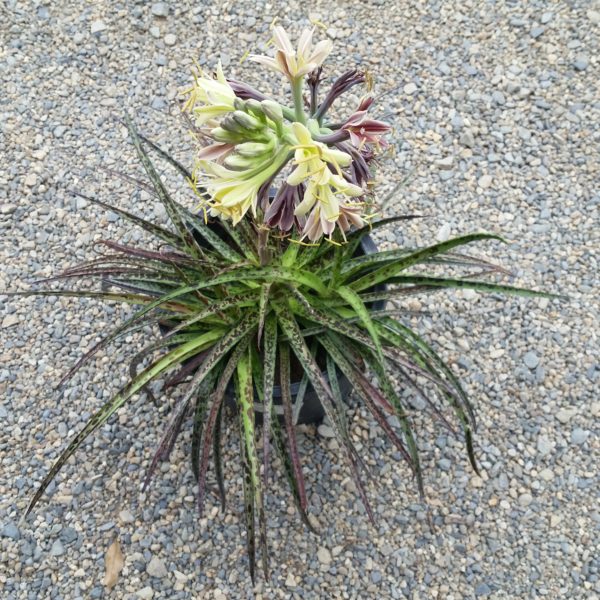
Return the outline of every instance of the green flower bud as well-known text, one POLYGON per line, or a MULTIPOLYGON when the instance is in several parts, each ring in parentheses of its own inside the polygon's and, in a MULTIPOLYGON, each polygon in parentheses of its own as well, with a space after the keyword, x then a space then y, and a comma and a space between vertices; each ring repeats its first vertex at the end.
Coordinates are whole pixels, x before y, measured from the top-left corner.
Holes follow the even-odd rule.
POLYGON ((252 113, 253 115, 264 123, 266 123, 266 119, 260 102, 254 99, 248 99, 246 102, 246 109, 252 113))
POLYGON ((243 156, 250 157, 256 157, 268 153, 272 151, 275 145, 275 138, 272 138, 269 142, 265 143, 251 142, 245 142, 237 145, 235 149, 237 153, 243 156))
POLYGON ((226 130, 224 127, 218 127, 210 131, 211 138, 218 142, 233 143, 237 143, 240 139, 239 133, 226 130))
POLYGON ((244 112, 240 111, 235 111, 232 116, 235 121, 243 128, 253 130, 262 128, 262 125, 259 120, 244 112))
POLYGON ((236 97, 233 102, 234 107, 236 110, 245 111, 246 107, 246 102, 240 98, 236 97))
POLYGON ((282 107, 276 102, 272 100, 263 100, 260 104, 264 113, 268 118, 277 123, 282 122, 283 118, 283 114, 282 107))

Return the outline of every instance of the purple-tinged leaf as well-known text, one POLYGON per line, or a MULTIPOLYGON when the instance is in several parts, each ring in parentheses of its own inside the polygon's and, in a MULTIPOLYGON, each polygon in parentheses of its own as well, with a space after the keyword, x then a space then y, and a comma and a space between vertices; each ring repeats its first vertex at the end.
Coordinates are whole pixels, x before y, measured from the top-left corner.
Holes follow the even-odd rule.
POLYGON ((290 355, 288 343, 280 342, 279 347, 279 363, 281 394, 284 418, 284 422, 287 436, 294 477, 298 487, 298 493, 301 510, 306 511, 308 505, 306 495, 304 479, 300 458, 297 445, 296 434, 293 421, 290 385, 290 355))

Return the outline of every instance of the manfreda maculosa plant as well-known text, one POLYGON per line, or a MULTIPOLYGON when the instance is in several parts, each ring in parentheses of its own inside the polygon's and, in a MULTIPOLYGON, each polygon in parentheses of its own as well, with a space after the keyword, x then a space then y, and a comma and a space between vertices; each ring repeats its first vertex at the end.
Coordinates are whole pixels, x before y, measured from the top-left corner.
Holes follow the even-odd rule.
POLYGON ((345 376, 379 427, 406 462, 423 497, 423 478, 411 408, 397 386, 409 389, 426 401, 432 416, 451 431, 459 424, 473 470, 477 470, 473 446, 474 414, 468 398, 455 373, 426 340, 413 329, 401 301, 408 296, 458 288, 533 297, 550 295, 498 283, 488 278, 506 273, 502 268, 458 250, 476 242, 502 242, 501 237, 488 233, 472 233, 422 248, 397 248, 364 255, 360 242, 373 231, 411 219, 416 215, 378 217, 372 172, 390 127, 369 115, 374 100, 367 91, 351 114, 333 119, 330 110, 340 96, 352 88, 365 89, 366 73, 356 70, 345 72, 323 93, 323 62, 333 48, 328 40, 313 45, 313 30, 303 32, 295 49, 283 28, 273 27, 274 56, 250 56, 252 60, 279 72, 290 84, 290 104, 268 97, 242 82, 227 79, 219 65, 214 76, 198 72, 184 102, 200 147, 191 170, 137 131, 129 117, 124 120, 148 182, 120 173, 123 178, 152 193, 164 205, 170 224, 166 227, 74 190, 94 204, 110 210, 149 233, 158 243, 144 249, 105 239, 98 244, 106 250, 97 257, 37 283, 99 281, 98 289, 39 287, 13 295, 72 296, 131 304, 134 311, 81 357, 58 384, 60 388, 95 355, 135 331, 163 330, 132 358, 131 380, 102 406, 66 446, 31 499, 25 517, 36 506, 47 486, 85 439, 140 393, 160 377, 165 389, 185 385, 160 440, 144 481, 146 487, 160 461, 167 459, 183 426, 191 421, 190 461, 197 483, 197 511, 203 514, 207 500, 207 473, 212 464, 224 508, 226 471, 221 458, 221 431, 232 422, 226 419, 227 386, 234 385, 240 462, 243 467, 244 510, 250 575, 254 580, 257 549, 265 575, 269 572, 265 501, 272 478, 272 454, 276 454, 302 521, 310 528, 304 470, 311 468, 300 455, 294 426, 308 388, 317 393, 369 518, 375 520, 363 482, 364 460, 351 438, 338 378, 345 376), (189 192, 185 205, 173 200, 149 155, 153 154, 170 165, 182 176, 182 189, 189 192), (291 387, 294 364, 301 369, 299 392, 292 398, 291 387), (283 418, 276 415, 273 390, 280 386, 283 418), (399 304, 375 310, 375 302, 397 300, 399 304))

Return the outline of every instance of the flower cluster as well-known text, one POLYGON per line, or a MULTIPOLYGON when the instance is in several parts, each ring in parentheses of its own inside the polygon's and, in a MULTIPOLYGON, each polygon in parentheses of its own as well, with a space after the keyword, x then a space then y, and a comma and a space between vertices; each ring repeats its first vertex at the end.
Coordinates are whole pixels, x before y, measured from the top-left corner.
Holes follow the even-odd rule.
POLYGON ((250 212, 253 218, 284 232, 297 228, 301 238, 316 242, 324 235, 331 237, 337 225, 343 236, 352 226, 362 227, 367 217, 366 186, 370 179, 369 165, 379 150, 386 145, 384 136, 390 129, 388 125, 367 115, 373 99, 367 95, 352 114, 337 124, 326 120, 328 110, 341 94, 366 80, 365 74, 353 70, 340 75, 320 103, 318 95, 322 72, 322 64, 333 48, 329 40, 312 45, 314 30, 304 30, 295 50, 284 28, 277 26, 273 29, 274 57, 251 55, 250 59, 279 72, 290 81, 293 107, 283 105, 241 82, 226 79, 219 64, 215 77, 199 75, 189 92, 185 109, 192 113, 203 139, 211 141, 199 150, 194 176, 197 189, 203 189, 202 197, 210 214, 238 223, 250 212), (304 96, 306 82, 310 93, 308 102, 304 96))

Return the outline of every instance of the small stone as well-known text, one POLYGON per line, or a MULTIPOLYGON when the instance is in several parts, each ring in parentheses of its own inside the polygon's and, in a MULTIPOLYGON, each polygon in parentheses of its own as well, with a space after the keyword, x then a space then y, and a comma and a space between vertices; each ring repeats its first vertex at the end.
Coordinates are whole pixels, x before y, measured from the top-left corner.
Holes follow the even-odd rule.
POLYGON ((575 409, 560 409, 555 415, 556 418, 560 423, 565 424, 569 422, 570 420, 576 413, 575 409))
POLYGON ((590 21, 594 24, 600 24, 600 11, 596 11, 596 10, 591 9, 587 11, 587 16, 590 21))
POLYGON ((176 35, 172 34, 167 34, 164 39, 165 45, 169 46, 173 46, 175 45, 177 40, 176 35))
POLYGON ((475 139, 473 133, 467 129, 462 132, 459 139, 460 143, 464 146, 469 148, 473 148, 475 144, 475 139))
POLYGON ((530 351, 525 354, 524 359, 523 359, 525 364, 528 368, 532 370, 536 368, 538 365, 540 361, 539 357, 532 351, 530 351))
POLYGON ((524 493, 519 496, 518 501, 520 506, 525 507, 529 506, 533 500, 533 499, 532 495, 528 493, 524 493))
POLYGON ((542 24, 546 24, 550 22, 553 18, 554 17, 553 13, 549 12, 544 12, 541 16, 540 20, 542 24))
POLYGON ((324 547, 320 547, 317 552, 317 557, 320 562, 321 563, 327 565, 331 563, 332 559, 330 551, 326 548, 324 547))
POLYGON ((439 242, 444 242, 448 240, 450 238, 451 230, 450 224, 446 223, 445 223, 439 230, 436 236, 436 240, 439 242))
POLYGON ((168 16, 169 12, 169 8, 166 2, 160 2, 152 5, 152 9, 151 9, 153 16, 164 18, 168 16))
POLYGON ((20 532, 17 526, 12 523, 8 523, 3 527, 2 532, 2 537, 6 537, 15 540, 19 540, 21 536, 20 532))
POLYGON ((155 63, 159 66, 165 66, 167 63, 167 59, 165 55, 161 54, 158 54, 155 59, 155 63))
POLYGON ((55 540, 50 550, 50 555, 56 557, 61 556, 65 553, 64 547, 61 541, 59 540, 55 540))
POLYGON ((24 182, 27 187, 34 187, 37 183, 37 175, 34 173, 29 173, 26 177, 24 182))
POLYGON ((64 134, 67 128, 63 125, 59 125, 53 129, 53 135, 57 138, 61 138, 64 134))
POLYGON ((60 533, 60 538, 65 544, 69 544, 77 540, 78 536, 78 531, 71 527, 65 527, 60 533))
POLYGON ((382 580, 382 576, 380 571, 373 571, 371 575, 371 579, 374 584, 377 584, 381 582, 382 580))
POLYGON ((147 586, 141 589, 136 592, 135 592, 137 597, 143 600, 150 600, 152 599, 154 595, 154 591, 153 590, 150 586, 147 586))
POLYGON ((122 510, 119 514, 119 518, 121 522, 125 524, 129 523, 133 523, 135 521, 135 517, 134 516, 130 511, 126 510, 122 510))
POLYGON ((481 188, 486 189, 490 187, 492 183, 492 177, 489 175, 482 175, 478 180, 478 184, 481 188))
POLYGON ((147 573, 153 577, 162 578, 167 576, 167 570, 165 565, 163 561, 157 557, 152 557, 146 568, 147 573))
POLYGON ((553 446, 551 442, 548 438, 544 436, 539 436, 537 443, 537 447, 538 451, 542 456, 546 456, 552 452, 553 446))
POLYGON ((537 27, 533 27, 530 32, 530 36, 535 39, 539 37, 544 33, 545 29, 544 27, 538 26, 537 27))
POLYGON ((448 458, 443 458, 438 461, 438 465, 441 470, 445 471, 449 471, 451 468, 451 462, 448 458))
POLYGON ((546 468, 539 472, 539 474, 540 478, 547 482, 552 480, 554 478, 554 474, 552 470, 546 468))
POLYGON ((320 435, 325 438, 333 438, 335 437, 335 433, 333 429, 329 425, 321 424, 318 428, 317 430, 319 434, 320 435))
POLYGON ((285 581, 285 585, 288 587, 296 587, 297 585, 296 580, 293 574, 289 573, 285 581))
POLYGON ((589 64, 589 60, 588 56, 580 55, 575 60, 573 64, 574 68, 578 71, 582 71, 586 70, 589 64))
POLYGON ((454 161, 452 156, 449 156, 442 159, 436 160, 435 163, 438 168, 444 170, 451 170, 453 167, 454 161))
POLYGON ((496 104, 500 105, 504 105, 506 102, 505 97, 503 93, 497 90, 495 91, 494 91, 492 95, 492 99, 496 104))
POLYGON ((571 441, 573 444, 580 445, 584 444, 586 442, 589 435, 589 431, 584 430, 580 428, 574 428, 571 433, 571 441))
POLYGON ((475 595, 479 597, 481 597, 488 596, 492 591, 488 584, 484 583, 482 583, 477 586, 475 590, 475 595))
POLYGON ((410 95, 414 94, 417 90, 417 85, 411 82, 411 83, 406 84, 404 87, 404 92, 406 95, 410 95))
POLYGON ((96 20, 91 23, 91 25, 90 29, 92 34, 98 34, 105 30, 106 30, 107 27, 105 23, 101 20, 96 20))
POLYGON ((19 323, 19 319, 17 315, 15 314, 9 314, 4 317, 2 323, 2 328, 6 328, 10 327, 19 323))
POLYGON ((167 105, 165 99, 157 96, 152 99, 151 105, 154 110, 161 110, 165 109, 167 105))

